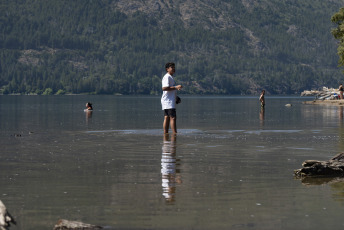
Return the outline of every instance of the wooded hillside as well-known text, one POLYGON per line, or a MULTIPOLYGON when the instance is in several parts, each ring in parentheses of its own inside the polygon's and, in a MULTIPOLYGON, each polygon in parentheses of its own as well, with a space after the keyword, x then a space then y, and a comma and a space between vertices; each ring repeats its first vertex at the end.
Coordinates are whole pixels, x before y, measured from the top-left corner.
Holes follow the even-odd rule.
POLYGON ((313 89, 325 86, 336 88, 344 78, 338 66, 337 44, 330 31, 335 25, 331 24, 331 16, 344 6, 344 0, 207 0, 129 0, 13 0, 0 2, 0 93, 9 94, 13 93, 62 94, 67 93, 122 94, 161 94, 161 79, 165 71, 164 64, 170 61, 176 62, 176 82, 184 85, 183 93, 198 94, 255 94, 265 88, 269 94, 295 94, 307 89, 313 89))

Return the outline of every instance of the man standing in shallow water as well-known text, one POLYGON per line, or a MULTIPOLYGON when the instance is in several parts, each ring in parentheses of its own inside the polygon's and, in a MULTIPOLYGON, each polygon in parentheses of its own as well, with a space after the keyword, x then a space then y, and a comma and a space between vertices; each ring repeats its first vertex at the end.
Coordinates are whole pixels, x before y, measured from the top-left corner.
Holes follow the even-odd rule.
POLYGON ((164 76, 162 80, 162 88, 163 92, 161 100, 162 108, 163 111, 164 109, 164 116, 163 129, 165 134, 168 133, 170 124, 171 124, 171 128, 173 132, 173 133, 177 133, 176 120, 176 90, 180 90, 182 87, 182 85, 174 85, 176 84, 173 78, 173 74, 175 73, 175 63, 169 62, 170 63, 166 63, 165 68, 167 72, 164 76))
POLYGON ((265 96, 264 98, 265 94, 265 90, 262 90, 259 100, 261 103, 261 108, 264 108, 265 106, 265 96))

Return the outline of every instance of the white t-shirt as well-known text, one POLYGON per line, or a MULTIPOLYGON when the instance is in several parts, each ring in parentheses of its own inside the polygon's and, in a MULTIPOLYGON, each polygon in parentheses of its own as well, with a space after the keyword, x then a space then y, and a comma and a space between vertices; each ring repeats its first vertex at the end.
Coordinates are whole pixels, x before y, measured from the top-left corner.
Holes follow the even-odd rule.
MULTIPOLYGON (((176 108, 176 90, 171 90, 173 91, 163 91, 162 98, 161 97, 162 110, 167 109, 172 109, 176 108)), ((162 87, 168 87, 175 86, 175 82, 172 76, 168 73, 166 73, 163 78, 162 81, 162 87)))

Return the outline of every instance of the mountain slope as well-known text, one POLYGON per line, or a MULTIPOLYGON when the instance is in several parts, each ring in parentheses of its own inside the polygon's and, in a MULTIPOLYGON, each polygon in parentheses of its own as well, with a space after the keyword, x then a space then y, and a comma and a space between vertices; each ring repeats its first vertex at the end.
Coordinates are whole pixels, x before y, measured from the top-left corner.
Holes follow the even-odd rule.
POLYGON ((271 0, 204 1, 200 0, 130 0, 86 0, 52 0, 48 2, 41 0, 17 0, 1 3, 0 11, 0 86, 3 93, 85 93, 160 94, 164 62, 173 61, 177 64, 176 80, 185 86, 184 93, 242 94, 255 94, 263 88, 272 94, 288 94, 299 93, 305 89, 316 88, 326 85, 336 87, 342 76, 337 66, 338 58, 336 52, 337 45, 330 32, 332 27, 330 17, 344 5, 344 0, 287 0, 283 1, 271 0))

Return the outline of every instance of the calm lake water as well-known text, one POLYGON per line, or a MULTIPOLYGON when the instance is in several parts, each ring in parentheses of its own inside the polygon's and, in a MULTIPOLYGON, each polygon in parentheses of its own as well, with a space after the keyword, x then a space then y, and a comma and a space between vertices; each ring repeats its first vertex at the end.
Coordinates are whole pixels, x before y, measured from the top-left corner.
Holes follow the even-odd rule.
POLYGON ((258 97, 214 97, 182 95, 182 103, 177 108, 178 136, 163 136, 162 129, 163 116, 159 97, 135 96, 0 96, 0 144, 0 197, 18 223, 10 229, 52 229, 59 219, 77 220, 87 223, 105 226, 109 229, 243 229, 340 229, 344 227, 344 180, 299 180, 294 178, 293 170, 300 168, 303 161, 311 159, 327 160, 344 149, 343 107, 301 104, 313 98, 287 97, 266 97, 266 110, 261 112, 258 97), (95 107, 91 115, 83 111, 86 101, 91 101, 95 107), (286 107, 287 102, 293 106, 286 107))

